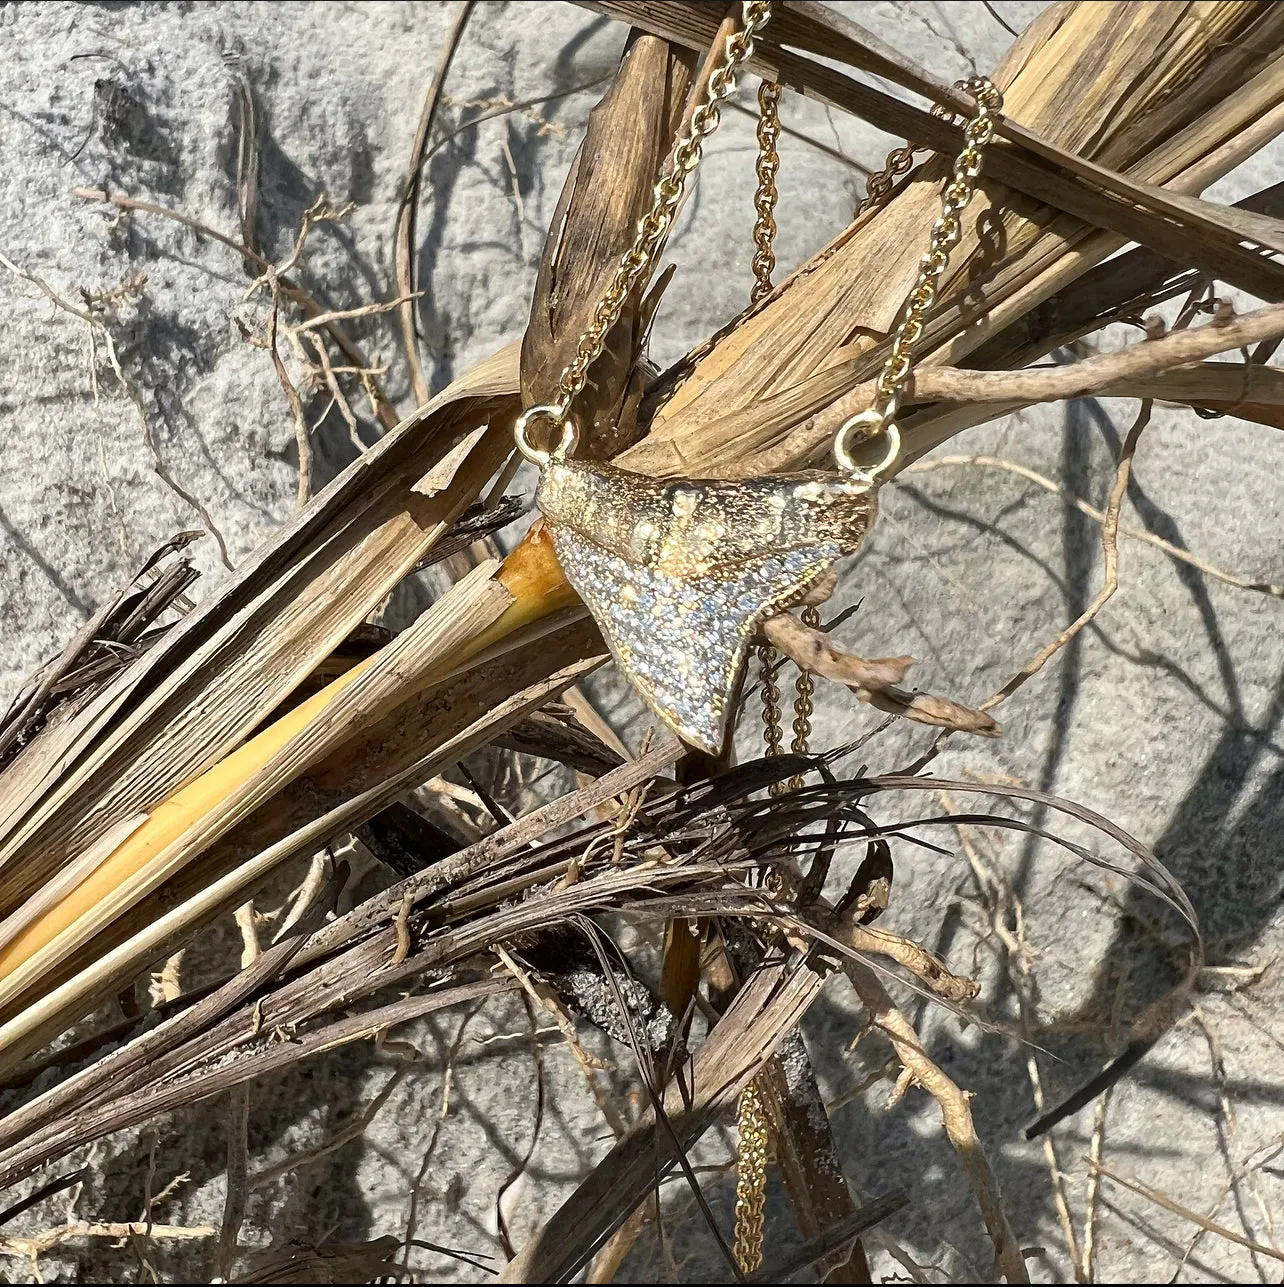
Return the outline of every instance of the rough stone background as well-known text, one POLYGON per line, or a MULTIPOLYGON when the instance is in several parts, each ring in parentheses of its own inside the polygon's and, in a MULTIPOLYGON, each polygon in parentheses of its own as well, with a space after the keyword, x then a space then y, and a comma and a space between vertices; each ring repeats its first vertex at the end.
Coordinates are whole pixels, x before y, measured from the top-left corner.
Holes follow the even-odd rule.
MULTIPOLYGON (((286 254, 304 210, 319 193, 358 208, 309 240, 300 275, 336 308, 391 298, 394 210, 424 89, 454 10, 445 4, 1 4, 0 252, 74 303, 146 273, 146 289, 114 310, 111 323, 165 468, 208 512, 235 562, 292 511, 297 467, 290 415, 267 355, 239 335, 247 277, 233 251, 161 217, 116 215, 70 195, 76 185, 126 191, 233 234, 237 78, 252 84, 265 130, 258 233, 267 254, 286 254)), ((1122 542, 1122 588, 1097 623, 1005 707, 1001 742, 955 742, 938 772, 1019 780, 1087 804, 1153 845, 1191 891, 1219 966, 1270 965, 1264 975, 1210 974, 1198 1008, 1110 1099, 1101 1141, 1105 1165, 1266 1244, 1283 1195, 1267 1148, 1284 1130, 1278 990, 1284 678, 1280 601, 1220 584, 1135 541, 1122 542)), ((100 361, 95 396, 84 324, 0 271, 3 467, 0 477, 0 699, 63 641, 160 541, 203 519, 156 474, 137 409, 100 361)), ((421 217, 422 323, 435 389, 521 332, 544 230, 589 108, 622 47, 623 29, 565 3, 478 4, 449 78, 440 136, 496 103, 556 97, 457 133, 430 162, 421 217)), ((919 683, 969 701, 988 694, 1083 608, 1100 582, 1097 526, 1054 496, 1012 475, 951 466, 899 480, 843 594, 864 603, 841 636, 868 656, 907 651, 920 657, 919 683)), ((253 1191, 242 1240, 248 1254, 288 1240, 343 1242, 404 1232, 418 1175, 417 1236, 497 1256, 495 1195, 532 1136, 532 1054, 521 1010, 492 1008, 404 1033, 422 1050, 364 1133, 253 1191), (459 1043, 445 1116, 441 1067, 459 1043)), ((1113 1049, 1112 1023, 1136 1013, 1171 974, 1178 941, 1151 902, 1047 846, 995 832, 974 845, 1019 899, 1039 997, 1028 1025, 1049 1100, 1071 1088, 1113 1049)), ((887 1048, 858 1036, 860 1011, 836 988, 806 1024, 852 1182, 864 1194, 903 1184, 914 1204, 873 1241, 879 1273, 974 1281, 992 1273, 976 1210, 930 1101, 918 1090, 888 1110, 887 1048)), ((1262 427, 1159 409, 1140 446, 1125 519, 1252 579, 1281 582, 1284 442, 1262 427)), ((1008 1036, 969 1028, 906 995, 932 1055, 967 1088, 1035 1278, 1071 1281, 1044 1150, 1019 1136, 1034 1111, 1025 1050, 1008 1036)), ((671 250, 681 268, 656 325, 657 357, 670 360, 739 309, 748 291, 752 122, 729 112, 671 250)), ((157 1222, 218 1225, 223 1201, 227 1105, 215 1101, 94 1149, 77 1216, 130 1220, 178 1174, 188 1179, 152 1211, 157 1222)), ((782 144, 781 261, 792 267, 843 226, 869 168, 893 141, 790 95, 784 119, 824 150, 791 135, 782 144)), ((983 979, 989 1012, 1015 1029, 1020 1015, 973 871, 952 829, 937 831, 948 856, 900 849, 892 921, 983 979)), ((1278 1267, 1105 1179, 1094 1236, 1100 1280, 1267 1280, 1278 1267)), ((398 1070, 396 1053, 354 1048, 252 1089, 250 1142, 257 1171, 336 1139, 398 1070)), ((1101 505, 1132 404, 1085 402, 1043 409, 969 434, 949 450, 994 452, 1037 469, 1101 505)), ((533 1165, 503 1201, 515 1243, 548 1215, 610 1139, 565 1046, 542 1039, 550 1099, 533 1165)), ((861 21, 944 78, 992 67, 1011 37, 981 3, 854 4, 861 21)), ((70 1243, 43 1259, 43 1274, 72 1281, 209 1278, 213 1240, 70 1243)), ((621 1277, 719 1280, 725 1273, 681 1183, 671 1184, 666 1248, 647 1233, 621 1277)), ((1093 1109, 1056 1132, 1071 1216, 1082 1239, 1093 1109)), ((357 329, 405 410, 410 400, 392 327, 378 318, 357 329)), ((814 741, 827 745, 872 727, 870 712, 826 692, 814 741)), ((333 411, 316 430, 318 484, 353 457, 348 429, 333 411)), ((1212 192, 1228 200, 1280 179, 1282 152, 1273 148, 1212 192)), ((923 730, 894 728, 868 748, 872 767, 893 769, 926 744, 923 730)), ((594 691, 628 737, 641 733, 636 706, 606 677, 594 691)), ((427 1279, 475 1279, 475 1272, 418 1249, 410 1262, 427 1279)), ((30 1232, 63 1220, 66 1198, 43 1204, 4 1232, 30 1232)), ((793 1238, 785 1204, 773 1193, 770 1247, 793 1238)), ((1041 6, 1002 0, 990 8, 1019 29, 1041 6)), ((201 542, 202 594, 218 585, 219 550, 201 542)), ((706 1176, 715 1210, 729 1222, 731 1180, 706 1176)), ((11 1281, 31 1281, 33 1266, 17 1257, 3 1267, 11 1281)), ((236 944, 232 931, 209 947, 211 970, 236 944)), ((700 1154, 711 1164, 728 1156, 725 1131, 700 1154)), ((631 1085, 623 1062, 614 1087, 625 1103, 631 1085)))

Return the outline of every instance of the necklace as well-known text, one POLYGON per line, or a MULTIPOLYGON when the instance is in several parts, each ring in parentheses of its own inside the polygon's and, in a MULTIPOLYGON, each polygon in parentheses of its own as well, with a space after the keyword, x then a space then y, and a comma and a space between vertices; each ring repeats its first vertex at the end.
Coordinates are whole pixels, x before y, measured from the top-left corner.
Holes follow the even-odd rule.
POLYGON ((878 483, 899 455, 900 439, 895 418, 917 345, 951 250, 962 234, 961 214, 970 199, 1002 99, 989 81, 968 81, 978 112, 965 126, 965 145, 957 161, 877 386, 874 406, 839 426, 831 448, 838 472, 809 471, 732 481, 683 479, 662 482, 573 456, 580 437, 571 409, 630 294, 662 251, 689 178, 701 161, 704 143, 720 124, 721 106, 735 89, 735 77, 771 16, 770 0, 745 0, 741 28, 727 37, 721 61, 708 80, 708 99, 695 110, 654 190, 654 197, 560 380, 558 401, 527 408, 514 424, 517 449, 542 472, 536 497, 564 574, 594 616, 614 659, 652 710, 683 739, 713 754, 720 750, 746 654, 762 620, 795 604, 837 559, 855 551, 875 516, 878 483), (854 453, 880 437, 885 451, 873 466, 860 465, 854 453), (542 423, 549 445, 537 445, 532 431, 542 423))

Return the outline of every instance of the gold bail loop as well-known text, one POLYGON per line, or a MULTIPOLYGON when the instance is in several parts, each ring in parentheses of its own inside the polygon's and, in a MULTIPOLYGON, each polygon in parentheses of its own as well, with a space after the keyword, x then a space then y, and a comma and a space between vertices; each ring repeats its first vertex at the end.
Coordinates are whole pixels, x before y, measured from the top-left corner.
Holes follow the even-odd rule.
POLYGON ((544 470, 554 459, 561 461, 574 453, 579 441, 579 432, 565 405, 558 403, 535 405, 525 410, 517 419, 514 425, 514 437, 517 448, 527 460, 544 470), (537 447, 532 440, 530 433, 532 425, 544 419, 560 432, 556 445, 546 449, 537 447))
POLYGON ((901 450, 901 439, 898 425, 877 409, 871 409, 852 416, 836 431, 832 449, 833 457, 838 469, 855 481, 874 482, 896 462, 901 450), (877 438, 881 433, 886 439, 887 449, 882 459, 873 465, 861 465, 854 456, 853 450, 877 438))

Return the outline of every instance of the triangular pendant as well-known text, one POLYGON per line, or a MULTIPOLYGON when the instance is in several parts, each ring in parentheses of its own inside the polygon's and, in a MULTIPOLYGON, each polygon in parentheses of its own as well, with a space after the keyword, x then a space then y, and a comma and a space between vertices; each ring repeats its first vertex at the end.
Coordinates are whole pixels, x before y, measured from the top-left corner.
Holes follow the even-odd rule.
POLYGON ((735 481, 687 480, 660 482, 608 466, 552 461, 544 471, 537 498, 563 571, 594 617, 616 661, 652 709, 684 739, 714 754, 722 747, 731 702, 751 639, 763 619, 796 602, 836 559, 855 550, 874 516, 874 489, 867 483, 815 472, 735 481))

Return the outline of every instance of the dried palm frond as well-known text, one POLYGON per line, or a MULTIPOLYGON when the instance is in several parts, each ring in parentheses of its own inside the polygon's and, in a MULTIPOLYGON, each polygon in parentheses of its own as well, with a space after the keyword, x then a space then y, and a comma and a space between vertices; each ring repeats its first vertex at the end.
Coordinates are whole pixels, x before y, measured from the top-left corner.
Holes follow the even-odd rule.
MULTIPOLYGON (((493 971, 495 943, 536 960, 539 936, 560 925, 593 935, 591 913, 623 909, 653 919, 717 917, 778 928, 786 945, 752 961, 687 1070, 691 1100, 661 1078, 647 1116, 509 1269, 510 1280, 569 1275, 628 1218, 655 1182, 655 1165, 671 1166, 797 1023, 845 952, 869 962, 881 941, 821 901, 822 864, 840 840, 886 834, 863 810, 874 791, 924 789, 918 776, 824 784, 763 807, 748 797, 805 766, 787 759, 667 793, 661 773, 682 754, 672 741, 625 765, 581 728, 569 734, 547 706, 606 658, 538 523, 504 562, 480 562, 404 632, 375 649, 345 643, 411 570, 495 528, 490 482, 506 477, 517 410, 547 398, 651 196, 652 181, 705 79, 720 12, 700 3, 593 4, 635 28, 613 85, 594 112, 556 211, 525 335, 392 428, 213 594, 111 674, 100 664, 109 640, 134 644, 183 579, 119 600, 25 690, 0 734, 0 974, 0 1072, 29 1081, 32 1053, 249 893, 279 865, 386 817, 401 795, 484 744, 531 745, 598 780, 450 855, 331 923, 296 932, 228 983, 0 1120, 0 1182, 9 1182, 103 1134, 435 1009, 520 986, 493 971), (657 798, 623 811, 636 830, 602 819, 549 842, 548 833, 649 783, 657 798), (768 897, 744 873, 803 858, 803 899, 768 897), (426 989, 400 1001, 377 995, 414 976, 426 989), (284 1045, 263 1035, 279 1028, 299 1035, 284 1045)), ((1227 3, 1065 3, 1043 12, 995 72, 1007 103, 973 215, 930 323, 904 426, 907 463, 958 432, 1039 400, 1097 393, 1220 409, 1280 427, 1284 377, 1266 361, 1284 330, 1284 196, 1276 187, 1229 208, 1198 195, 1284 129, 1284 8, 1227 3), (1016 370, 1078 337, 1217 280, 1257 296, 1268 305, 1054 370, 1016 370), (1206 359, 1260 341, 1261 355, 1243 365, 1206 359)), ((583 394, 584 451, 648 475, 736 476, 814 463, 837 422, 865 405, 935 212, 944 160, 932 156, 761 301, 668 371, 655 373, 642 350, 666 276, 640 284, 583 394)), ((823 4, 781 5, 752 69, 943 155, 957 149, 959 125, 830 66, 870 73, 954 111, 967 102, 823 4)), ((798 624, 769 626, 771 640, 803 661, 820 659, 868 701, 952 730, 994 731, 989 717, 945 699, 910 700, 896 688, 908 659, 845 659, 798 624)), ((618 1000, 629 1042, 642 1030, 679 1060, 681 1016, 617 976, 601 951, 586 969, 599 988, 579 1009, 608 1028, 618 1000)), ((1025 1273, 980 1157, 973 1182, 1007 1277, 1025 1273)), ((1091 818, 1142 861, 1151 889, 1189 917, 1184 897, 1135 841, 1091 818)), ((864 1004, 882 1012, 873 980, 852 974, 864 1004)))

